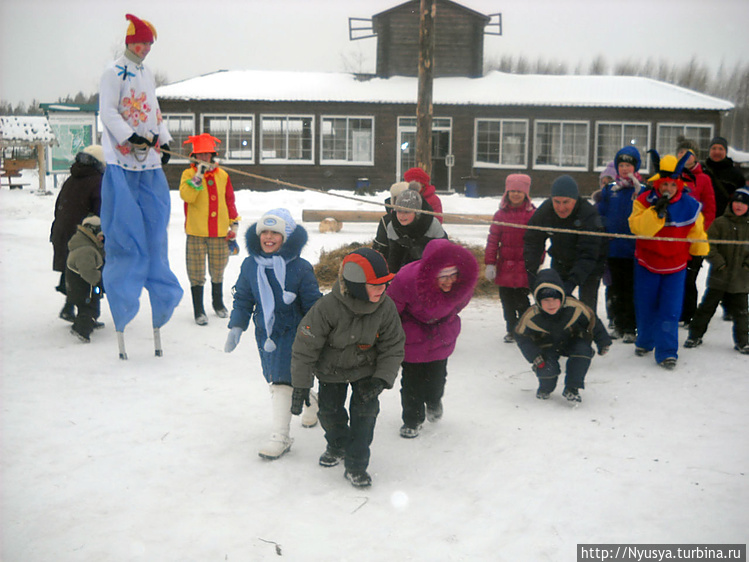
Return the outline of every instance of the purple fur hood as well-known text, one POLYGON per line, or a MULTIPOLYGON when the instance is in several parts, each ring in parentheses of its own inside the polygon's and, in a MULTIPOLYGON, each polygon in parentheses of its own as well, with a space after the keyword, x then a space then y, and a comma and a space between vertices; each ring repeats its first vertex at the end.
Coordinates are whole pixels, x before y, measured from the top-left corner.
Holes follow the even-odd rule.
POLYGON ((469 302, 478 279, 479 266, 472 252, 443 238, 428 242, 421 260, 408 264, 401 269, 391 283, 387 292, 396 304, 406 336, 405 362, 420 363, 445 359, 453 353, 461 327, 459 313, 469 302), (442 269, 455 266, 458 270, 458 278, 454 283, 450 292, 444 293, 437 284, 437 276, 442 269))

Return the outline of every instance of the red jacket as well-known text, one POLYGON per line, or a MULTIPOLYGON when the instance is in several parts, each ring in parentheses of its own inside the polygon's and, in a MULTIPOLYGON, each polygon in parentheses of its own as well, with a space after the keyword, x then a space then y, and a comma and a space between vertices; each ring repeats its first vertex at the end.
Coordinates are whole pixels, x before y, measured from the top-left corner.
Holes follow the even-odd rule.
MULTIPOLYGON (((492 224, 487 239, 484 258, 484 264, 497 265, 494 283, 499 286, 515 288, 528 288, 528 281, 524 258, 524 241, 525 229, 492 224)), ((521 225, 527 225, 536 208, 527 197, 524 204, 518 207, 512 207, 507 200, 506 195, 502 199, 499 210, 493 215, 493 221, 521 225)))
POLYGON ((681 178, 684 183, 686 192, 702 204, 702 213, 704 217, 704 228, 707 229, 716 217, 716 204, 714 190, 710 177, 703 171, 701 166, 698 162, 691 170, 684 169, 681 178))

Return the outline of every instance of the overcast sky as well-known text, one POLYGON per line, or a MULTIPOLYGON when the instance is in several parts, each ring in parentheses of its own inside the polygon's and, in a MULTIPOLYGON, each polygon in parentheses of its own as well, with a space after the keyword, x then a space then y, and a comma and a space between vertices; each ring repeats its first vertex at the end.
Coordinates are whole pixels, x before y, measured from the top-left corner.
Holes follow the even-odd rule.
MULTIPOLYGON (((31 101, 52 102, 69 94, 96 92, 101 71, 123 44, 126 27, 125 12, 149 20, 157 28, 158 38, 146 62, 171 82, 222 69, 269 69, 343 72, 343 55, 364 60, 363 72, 375 71, 375 38, 349 42, 348 17, 368 18, 402 2, 393 0, 0 0, 0 99, 14 103, 31 101)), ((484 61, 507 55, 564 60, 572 70, 582 62, 584 69, 599 54, 610 64, 630 58, 650 57, 679 64, 694 58, 716 69, 722 63, 729 67, 749 61, 749 0, 466 0, 459 3, 484 14, 502 13, 503 36, 486 36, 484 61)))

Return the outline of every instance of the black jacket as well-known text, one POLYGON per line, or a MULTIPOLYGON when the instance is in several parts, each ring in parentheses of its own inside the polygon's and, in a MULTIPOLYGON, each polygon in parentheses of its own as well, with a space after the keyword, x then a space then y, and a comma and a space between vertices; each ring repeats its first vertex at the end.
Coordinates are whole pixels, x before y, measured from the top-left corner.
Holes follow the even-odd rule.
POLYGON ((721 217, 724 213, 731 195, 737 189, 745 186, 746 180, 741 172, 734 164, 731 158, 727 157, 719 162, 712 161, 709 157, 704 163, 703 170, 710 178, 712 182, 715 194, 716 210, 716 217, 721 217))
POLYGON ((534 298, 536 303, 521 316, 516 328, 516 342, 524 357, 531 363, 546 350, 552 350, 564 356, 574 340, 582 339, 589 343, 595 342, 598 350, 611 346, 612 340, 597 315, 585 304, 570 296, 563 297, 562 306, 556 314, 550 315, 543 311, 536 296, 539 290, 544 287, 554 287, 563 295, 564 288, 557 272, 549 268, 538 273, 534 287, 534 298))
MULTIPOLYGON (((551 267, 558 272, 564 283, 571 282, 580 287, 590 276, 602 276, 607 252, 606 238, 575 233, 560 233, 528 229, 524 237, 524 258, 530 286, 533 286, 534 280, 542 261, 546 240, 551 239, 549 254, 552 258, 551 267)), ((580 231, 604 232, 602 221, 595 207, 586 200, 579 197, 575 207, 567 218, 561 220, 554 210, 551 198, 547 199, 532 216, 528 225, 558 228, 580 231)))
POLYGON ((93 164, 86 164, 76 161, 71 167, 71 175, 63 184, 55 204, 55 217, 51 227, 50 241, 52 242, 54 254, 53 261, 53 270, 60 272, 65 271, 68 252, 67 243, 76 232, 77 227, 90 212, 99 216, 101 204, 101 190, 102 172, 93 164))

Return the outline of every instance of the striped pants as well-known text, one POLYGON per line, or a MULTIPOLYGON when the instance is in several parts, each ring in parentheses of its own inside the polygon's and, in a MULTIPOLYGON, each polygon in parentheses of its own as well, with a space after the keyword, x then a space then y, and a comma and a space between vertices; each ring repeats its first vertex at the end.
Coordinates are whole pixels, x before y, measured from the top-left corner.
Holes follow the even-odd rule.
POLYGON ((229 258, 229 247, 225 237, 204 237, 187 235, 186 246, 186 265, 190 286, 201 286, 205 285, 206 261, 207 256, 209 274, 213 283, 222 283, 224 274, 229 258))

